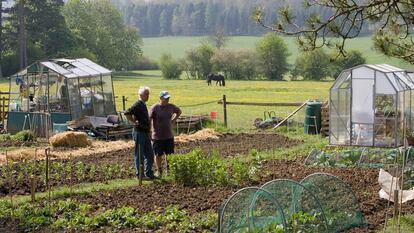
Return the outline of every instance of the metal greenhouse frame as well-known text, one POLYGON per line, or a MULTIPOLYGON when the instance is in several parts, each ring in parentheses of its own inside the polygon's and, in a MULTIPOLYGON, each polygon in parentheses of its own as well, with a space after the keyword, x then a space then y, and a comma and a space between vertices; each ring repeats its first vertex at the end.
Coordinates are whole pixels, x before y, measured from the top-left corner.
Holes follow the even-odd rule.
POLYGON ((399 68, 385 64, 375 65, 369 65, 367 64, 354 67, 343 71, 338 77, 330 90, 330 132, 329 136, 330 144, 337 145, 373 146, 382 147, 397 147, 405 144, 405 136, 412 133, 414 126, 414 74, 399 68))

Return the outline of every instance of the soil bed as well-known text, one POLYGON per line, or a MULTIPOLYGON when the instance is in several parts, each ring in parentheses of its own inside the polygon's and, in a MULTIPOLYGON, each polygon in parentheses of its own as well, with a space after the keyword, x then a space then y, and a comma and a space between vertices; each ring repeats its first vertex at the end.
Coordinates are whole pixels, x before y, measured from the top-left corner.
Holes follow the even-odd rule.
POLYGON ((244 154, 249 153, 252 149, 256 149, 259 151, 269 150, 273 148, 278 148, 283 147, 287 148, 304 142, 303 141, 290 139, 285 136, 277 134, 262 133, 252 134, 240 133, 242 134, 226 134, 222 135, 219 139, 212 139, 201 141, 195 141, 183 143, 176 143, 176 153, 187 153, 196 148, 200 148, 205 154, 212 154, 216 152, 222 156, 233 156, 237 154, 244 154))
MULTIPOLYGON (((127 206, 137 208, 140 212, 145 213, 153 210, 156 208, 164 208, 170 205, 177 205, 191 213, 199 212, 209 209, 217 210, 224 200, 240 188, 232 186, 224 187, 185 187, 177 185, 169 184, 160 185, 156 184, 113 191, 93 194, 86 196, 77 198, 78 201, 85 202, 95 205, 100 204, 108 208, 127 206)), ((351 232, 372 232, 381 228, 385 221, 386 214, 388 213, 388 219, 392 214, 393 208, 392 204, 387 208, 387 201, 379 198, 378 193, 380 188, 377 181, 379 170, 375 169, 351 168, 331 168, 309 167, 303 165, 303 160, 299 159, 294 161, 273 161, 265 163, 259 181, 250 183, 245 186, 260 185, 277 178, 288 178, 298 181, 311 174, 317 172, 324 172, 332 174, 336 176, 350 185, 356 196, 363 212, 367 223, 366 227, 352 229, 351 232)), ((414 213, 414 209, 413 202, 403 204, 402 213, 414 213)))
MULTIPOLYGON (((134 149, 129 146, 131 143, 123 143, 126 148, 122 149, 117 148, 109 152, 98 152, 88 151, 88 155, 76 155, 67 159, 53 159, 50 166, 52 169, 50 172, 50 183, 52 187, 66 185, 88 182, 103 182, 107 180, 119 178, 129 178, 134 177, 134 156, 133 158, 134 149), (59 166, 54 165, 59 164, 66 167, 70 166, 74 167, 71 175, 68 169, 63 169, 59 174, 55 174, 54 168, 59 166), (76 163, 84 163, 88 168, 80 175, 76 168, 76 163), (122 167, 122 172, 116 172, 108 173, 108 167, 116 167, 122 167), (92 165, 97 168, 95 173, 89 169, 92 165)), ((253 148, 259 151, 263 151, 275 148, 289 147, 302 142, 297 140, 292 140, 282 135, 276 134, 249 134, 243 133, 241 134, 228 134, 220 135, 218 140, 209 139, 176 143, 176 153, 188 153, 196 148, 200 148, 204 154, 211 154, 218 151, 222 156, 230 156, 238 154, 248 154, 253 148)), ((19 174, 25 177, 30 177, 32 171, 26 171, 27 167, 18 162, 14 165, 13 170, 14 178, 11 185, 7 182, 8 169, 4 167, 0 167, 0 178, 2 177, 3 181, 0 185, 0 197, 6 195, 10 192, 21 195, 30 193, 29 179, 18 179, 19 174)), ((37 191, 45 191, 44 174, 38 172, 37 191)))

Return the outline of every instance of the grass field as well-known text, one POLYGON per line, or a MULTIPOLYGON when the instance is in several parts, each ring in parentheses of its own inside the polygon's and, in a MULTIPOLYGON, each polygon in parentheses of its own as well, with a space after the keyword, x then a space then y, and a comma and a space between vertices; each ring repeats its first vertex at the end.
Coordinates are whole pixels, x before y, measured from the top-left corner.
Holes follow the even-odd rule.
MULTIPOLYGON (((189 115, 203 113, 207 114, 212 111, 218 111, 218 121, 223 122, 223 106, 217 103, 225 94, 228 101, 263 102, 303 102, 308 99, 318 99, 326 101, 329 95, 328 90, 333 82, 291 81, 236 81, 230 80, 226 82, 226 87, 214 86, 207 86, 206 80, 188 80, 183 78, 183 80, 162 80, 160 71, 135 71, 129 72, 118 73, 114 75, 113 80, 116 98, 117 111, 122 110, 122 96, 126 96, 128 100, 126 107, 131 106, 138 96, 137 91, 139 86, 146 85, 150 87, 152 92, 148 104, 149 106, 158 101, 158 95, 161 90, 169 90, 172 96, 170 101, 182 107, 184 114, 189 115), (189 106, 208 102, 212 103, 195 106, 189 106)), ((264 111, 274 111, 276 115, 282 117, 287 115, 297 107, 264 107, 228 105, 228 119, 229 127, 234 128, 251 128, 253 120, 257 117, 263 118, 264 111)), ((4 81, 0 83, 0 91, 8 91, 8 83, 4 81)), ((303 112, 299 112, 298 116, 303 115, 303 112)), ((302 121, 299 116, 297 120, 302 121)))
MULTIPOLYGON (((171 102, 172 102, 182 107, 184 114, 188 115, 202 113, 208 113, 214 110, 218 112, 219 121, 223 121, 223 109, 222 105, 215 103, 225 95, 228 101, 263 102, 303 102, 309 99, 313 99, 328 100, 328 92, 332 82, 292 81, 236 81, 230 80, 226 82, 226 87, 212 86, 207 86, 205 80, 162 80, 160 71, 137 71, 135 72, 121 73, 114 76, 114 84, 115 92, 117 96, 117 107, 120 111, 122 107, 120 96, 124 95, 128 97, 129 102, 127 104, 129 107, 137 97, 137 88, 142 85, 146 85, 150 87, 152 91, 149 101, 149 106, 158 101, 158 92, 165 89, 171 92, 171 102), (208 102, 214 102, 208 104, 196 106, 188 106, 208 102)), ((297 107, 264 107, 228 105, 228 119, 229 127, 236 128, 251 128, 253 120, 257 117, 263 118, 264 111, 274 111, 277 115, 283 117, 293 110, 297 107)), ((298 114, 303 116, 303 111, 298 114)), ((299 116, 297 120, 302 121, 299 116)))
MULTIPOLYGON (((143 48, 144 55, 157 61, 163 53, 168 53, 177 58, 181 58, 185 56, 185 50, 196 47, 201 44, 203 40, 205 41, 206 37, 180 37, 165 37, 143 38, 144 43, 143 48)), ((377 64, 386 63, 407 69, 414 69, 414 66, 408 64, 396 59, 390 59, 376 52, 373 48, 373 44, 370 37, 361 37, 347 41, 347 49, 353 49, 361 51, 367 59, 367 63, 377 64)), ((231 48, 243 49, 250 48, 255 48, 256 43, 262 38, 260 37, 246 36, 238 36, 236 37, 231 37, 226 47, 231 48)), ((291 54, 289 58, 289 63, 293 64, 300 53, 293 37, 284 37, 287 45, 291 54)))

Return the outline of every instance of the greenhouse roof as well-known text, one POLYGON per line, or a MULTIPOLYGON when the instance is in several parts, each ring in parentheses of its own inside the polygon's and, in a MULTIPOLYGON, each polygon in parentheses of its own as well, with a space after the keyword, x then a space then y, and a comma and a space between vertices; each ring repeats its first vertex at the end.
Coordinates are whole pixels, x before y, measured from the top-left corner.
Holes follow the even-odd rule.
POLYGON ((371 68, 385 73, 394 72, 404 72, 404 70, 397 67, 392 66, 387 64, 368 64, 370 65, 365 65, 371 68))
POLYGON ((414 73, 407 71, 403 69, 386 64, 364 64, 344 70, 338 77, 334 84, 331 88, 335 89, 340 88, 346 88, 349 86, 342 84, 346 82, 350 82, 350 79, 358 78, 359 80, 362 76, 365 79, 372 79, 376 77, 378 81, 378 79, 387 79, 390 86, 387 84, 383 84, 388 88, 392 87, 395 91, 401 91, 409 89, 414 90, 414 73), (383 73, 382 75, 375 75, 372 71, 383 73))
POLYGON ((44 72, 44 67, 57 73, 67 78, 88 77, 93 76, 106 75, 111 73, 111 71, 95 63, 88 59, 84 58, 77 59, 54 59, 47 61, 42 61, 31 65, 14 75, 15 76, 24 75, 28 72, 44 72))

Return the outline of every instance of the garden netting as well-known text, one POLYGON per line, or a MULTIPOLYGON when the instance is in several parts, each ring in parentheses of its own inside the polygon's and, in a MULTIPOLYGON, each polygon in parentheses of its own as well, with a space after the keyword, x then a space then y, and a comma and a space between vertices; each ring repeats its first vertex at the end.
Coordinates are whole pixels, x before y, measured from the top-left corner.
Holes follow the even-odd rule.
POLYGON ((357 167, 380 168, 386 168, 393 167, 397 165, 406 167, 407 168, 414 168, 414 147, 404 147, 389 149, 360 147, 362 148, 340 149, 326 152, 318 149, 312 149, 305 161, 305 165, 316 166, 343 167, 357 167))
POLYGON ((356 226, 360 226, 364 224, 364 219, 358 203, 352 191, 347 184, 336 177, 325 173, 316 173, 307 177, 300 182, 286 179, 277 179, 269 182, 260 187, 250 187, 242 189, 235 193, 227 199, 221 207, 218 232, 226 233, 235 232, 340 232, 356 226))
POLYGON ((343 149, 339 149, 327 152, 316 149, 312 149, 305 161, 305 165, 312 166, 335 167, 352 167, 375 168, 381 168, 387 171, 393 176, 397 177, 404 173, 404 183, 403 185, 406 190, 414 187, 414 147, 402 147, 389 149, 379 148, 370 148, 360 147, 362 148, 343 149))

